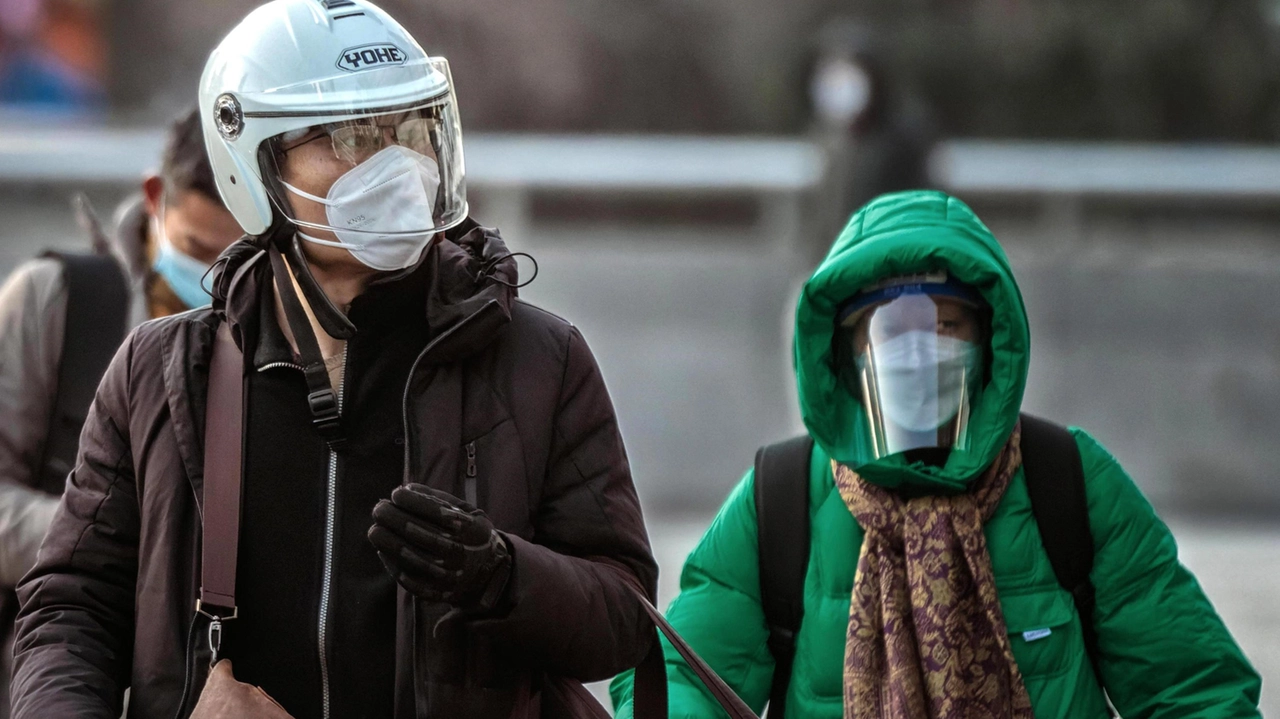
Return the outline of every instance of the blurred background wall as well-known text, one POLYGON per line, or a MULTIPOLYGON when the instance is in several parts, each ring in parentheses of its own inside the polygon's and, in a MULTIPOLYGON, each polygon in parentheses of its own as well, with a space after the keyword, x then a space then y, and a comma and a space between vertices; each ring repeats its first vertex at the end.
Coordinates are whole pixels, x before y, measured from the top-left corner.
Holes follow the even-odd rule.
MULTIPOLYGON (((807 127, 806 73, 826 31, 840 20, 864 24, 897 81, 928 100, 945 135, 1077 138, 1272 140, 1280 124, 1277 96, 1280 10, 1275 0, 1006 0, 659 0, 639 4, 620 0, 389 0, 381 5, 401 19, 430 51, 450 57, 469 127, 496 130, 717 132, 797 132, 807 127)), ((214 3, 174 0, 6 0, 0 7, 80 7, 100 15, 109 44, 106 80, 113 113, 149 119, 194 98, 193 82, 216 39, 257 4, 256 0, 224 0, 214 3)))

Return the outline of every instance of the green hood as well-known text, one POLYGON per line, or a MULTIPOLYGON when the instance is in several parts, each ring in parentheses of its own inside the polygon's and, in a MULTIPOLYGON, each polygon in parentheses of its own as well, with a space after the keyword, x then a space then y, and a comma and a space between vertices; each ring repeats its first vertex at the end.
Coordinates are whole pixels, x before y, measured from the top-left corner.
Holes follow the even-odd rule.
POLYGON ((1024 304, 1006 255, 988 229, 962 201, 938 191, 910 191, 881 196, 855 214, 803 289, 797 309, 794 358, 802 417, 812 437, 833 458, 856 469, 864 478, 883 486, 911 484, 947 491, 960 491, 995 460, 1018 420, 1029 363, 1029 331, 1024 304), (906 462, 900 454, 874 461, 865 413, 859 399, 844 389, 834 372, 832 345, 837 307, 863 287, 887 277, 946 269, 959 280, 977 288, 992 308, 991 377, 973 408, 970 445, 967 451, 953 450, 944 468, 906 462))

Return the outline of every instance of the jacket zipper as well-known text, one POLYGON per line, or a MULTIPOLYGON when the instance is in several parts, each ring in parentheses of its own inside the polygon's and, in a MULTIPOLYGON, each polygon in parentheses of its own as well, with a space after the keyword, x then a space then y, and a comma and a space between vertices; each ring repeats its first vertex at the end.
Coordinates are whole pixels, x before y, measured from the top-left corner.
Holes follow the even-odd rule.
MULTIPOLYGON (((404 481, 408 482, 410 478, 412 437, 410 437, 409 410, 410 389, 412 385, 414 376, 421 362, 444 340, 452 336, 487 311, 491 311, 491 306, 496 305, 496 301, 491 301, 429 342, 415 359, 411 366, 402 396, 402 430, 404 434, 404 481)), ((414 684, 413 693, 416 697, 420 696, 421 689, 417 687, 416 677, 412 677, 410 682, 414 684)), ((416 617, 411 625, 411 633, 416 631, 416 617)), ((326 708, 325 719, 329 719, 326 708)))
MULTIPOLYGON (((337 453, 330 448, 329 452, 325 538, 325 553, 318 623, 318 653, 321 672, 322 692, 322 710, 324 719, 329 719, 331 712, 330 680, 327 656, 327 626, 331 591, 336 519, 336 498, 338 474, 337 453)), ((344 401, 348 345, 344 345, 342 361, 343 373, 339 384, 337 400, 339 416, 341 413, 344 401)), ((261 372, 276 368, 289 368, 305 372, 305 368, 297 364, 289 362, 275 362, 264 365, 257 370, 261 372)))
MULTIPOLYGON (((322 689, 322 715, 324 719, 330 719, 331 705, 329 669, 327 659, 327 628, 332 578, 336 516, 336 498, 338 474, 338 457, 336 452, 330 447, 329 456, 325 541, 325 554, 318 624, 318 651, 321 671, 322 689)), ((342 377, 339 383, 337 402, 339 417, 342 411, 344 396, 349 343, 344 346, 342 360, 342 377)))
POLYGON ((297 364, 289 362, 272 362, 264 365, 257 370, 259 373, 264 372, 270 369, 283 368, 289 368, 305 372, 305 368, 297 364))
POLYGON ((464 499, 473 506, 477 506, 477 473, 476 450, 476 443, 473 441, 466 445, 467 460, 467 464, 464 487, 464 499))
POLYGON ((428 344, 412 363, 402 398, 402 427, 404 434, 404 481, 408 483, 410 475, 410 456, 412 440, 409 436, 409 393, 414 375, 423 359, 441 342, 455 334, 489 309, 491 305, 497 305, 495 299, 491 301, 432 340, 428 344))

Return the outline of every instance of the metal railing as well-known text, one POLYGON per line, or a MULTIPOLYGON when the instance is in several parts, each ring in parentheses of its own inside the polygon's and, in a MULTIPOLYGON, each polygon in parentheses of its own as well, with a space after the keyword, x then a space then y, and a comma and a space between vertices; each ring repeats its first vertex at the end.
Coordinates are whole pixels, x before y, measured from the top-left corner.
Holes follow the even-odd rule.
MULTIPOLYGON (((520 236, 529 236, 534 193, 598 194, 643 194, 685 198, 728 194, 755 197, 761 209, 757 231, 785 250, 802 230, 805 197, 821 187, 826 161, 817 146, 803 139, 732 137, 581 135, 473 134, 466 141, 468 184, 485 203, 486 219, 520 236)), ((1078 215, 1080 202, 1091 197, 1113 197, 1135 202, 1189 198, 1241 203, 1280 199, 1280 148, 1265 146, 1168 145, 956 140, 939 144, 930 164, 935 183, 965 197, 1010 197, 1042 202, 1057 219, 1078 215)), ((0 128, 0 184, 132 184, 157 161, 164 138, 160 129, 60 128, 0 128)))
POLYGON ((1226 200, 1280 199, 1280 148, 1265 146, 1214 145, 1160 145, 967 140, 942 143, 931 159, 932 173, 939 184, 964 195, 1023 195, 1085 197, 1107 196, 1130 199, 1187 198, 1226 200))
MULTIPOLYGON (((819 184, 824 170, 821 154, 810 143, 793 139, 648 136, 578 136, 477 134, 466 137, 467 182, 485 203, 487 221, 501 226, 513 236, 529 236, 533 192, 600 194, 636 193, 675 196, 730 194, 755 197, 760 204, 759 233, 791 243, 801 224, 803 195, 819 184)), ((61 128, 22 129, 0 129, 0 185, 29 184, 132 184, 157 163, 164 137, 160 129, 61 128)))

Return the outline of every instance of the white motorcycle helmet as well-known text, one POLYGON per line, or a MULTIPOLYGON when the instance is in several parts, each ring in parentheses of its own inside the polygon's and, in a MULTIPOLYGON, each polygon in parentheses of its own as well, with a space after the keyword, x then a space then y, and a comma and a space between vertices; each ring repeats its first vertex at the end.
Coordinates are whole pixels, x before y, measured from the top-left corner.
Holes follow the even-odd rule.
POLYGON ((430 57, 399 23, 367 0, 274 0, 252 12, 226 36, 210 56, 201 79, 199 98, 205 139, 217 185, 227 207, 248 235, 259 236, 272 227, 275 211, 300 229, 329 230, 347 244, 358 245, 362 237, 417 236, 447 230, 468 216, 461 131, 449 66, 443 57, 430 57), (420 193, 434 194, 426 210, 407 219, 403 213, 389 213, 387 218, 340 218, 329 212, 328 222, 308 222, 296 217, 284 182, 277 164, 293 142, 330 141, 337 159, 354 167, 392 147, 425 168, 420 193))

